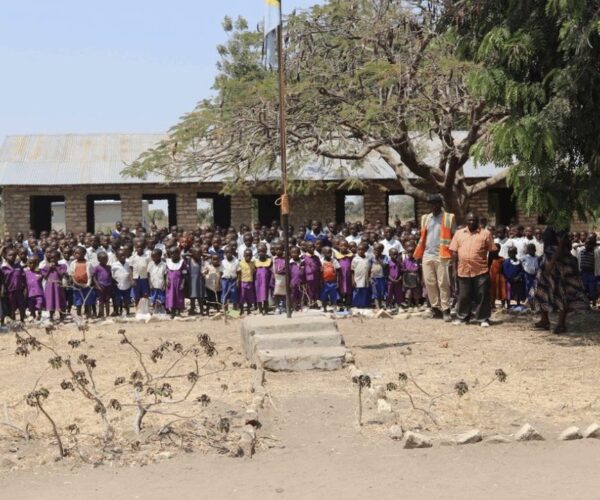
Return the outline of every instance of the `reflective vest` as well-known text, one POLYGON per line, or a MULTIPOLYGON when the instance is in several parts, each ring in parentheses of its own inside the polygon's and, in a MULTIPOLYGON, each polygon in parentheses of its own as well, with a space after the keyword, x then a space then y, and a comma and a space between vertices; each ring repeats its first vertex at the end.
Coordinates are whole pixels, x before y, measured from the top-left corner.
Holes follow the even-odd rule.
MULTIPOLYGON (((440 245, 439 254, 440 258, 447 259, 451 258, 451 252, 449 248, 453 235, 452 234, 452 230, 454 223, 454 214, 443 211, 440 232, 440 245)), ((417 259, 422 259, 425 251, 427 236, 427 226, 430 219, 434 215, 430 213, 422 216, 420 238, 416 249, 413 256, 417 259)))

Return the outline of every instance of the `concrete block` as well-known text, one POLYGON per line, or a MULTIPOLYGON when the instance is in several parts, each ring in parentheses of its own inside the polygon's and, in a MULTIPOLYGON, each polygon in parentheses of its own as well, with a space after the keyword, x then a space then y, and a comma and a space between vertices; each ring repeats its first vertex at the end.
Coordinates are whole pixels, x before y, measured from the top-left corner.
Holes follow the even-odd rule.
POLYGON ((342 346, 335 347, 297 348, 266 350, 261 350, 257 351, 257 358, 262 366, 267 370, 276 371, 298 371, 319 370, 330 371, 339 369, 343 367, 344 357, 346 352, 346 348, 342 346))

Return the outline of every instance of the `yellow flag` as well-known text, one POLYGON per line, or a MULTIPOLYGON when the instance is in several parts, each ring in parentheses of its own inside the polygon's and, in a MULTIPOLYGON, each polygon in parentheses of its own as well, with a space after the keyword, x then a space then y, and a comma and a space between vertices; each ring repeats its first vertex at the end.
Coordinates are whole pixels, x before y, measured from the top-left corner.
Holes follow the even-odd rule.
POLYGON ((271 6, 275 7, 279 7, 280 3, 280 0, 265 0, 266 3, 271 6))

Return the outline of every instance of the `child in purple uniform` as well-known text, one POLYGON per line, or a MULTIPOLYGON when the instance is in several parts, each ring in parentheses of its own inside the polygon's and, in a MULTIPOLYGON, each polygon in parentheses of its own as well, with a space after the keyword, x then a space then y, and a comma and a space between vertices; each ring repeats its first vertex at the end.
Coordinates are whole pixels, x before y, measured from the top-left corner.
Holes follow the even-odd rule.
POLYGON ((170 253, 170 257, 166 261, 166 293, 165 306, 169 311, 172 318, 176 315, 180 315, 183 311, 185 307, 185 277, 187 273, 187 267, 184 261, 181 257, 181 253, 179 248, 173 248, 170 253))
POLYGON ((342 239, 339 243, 339 252, 336 252, 336 258, 340 266, 339 279, 338 288, 339 286, 339 293, 342 299, 345 308, 350 308, 352 305, 352 270, 351 268, 354 255, 349 250, 348 242, 342 239))
POLYGON ((291 259, 290 266, 290 274, 291 278, 290 282, 291 290, 291 296, 294 308, 297 312, 302 309, 303 290, 305 286, 305 277, 304 262, 300 256, 300 249, 297 247, 291 247, 290 252, 291 259))
POLYGON ((309 302, 309 307, 313 307, 316 305, 316 301, 320 298, 321 284, 321 263, 320 258, 315 255, 315 248, 312 242, 306 242, 305 246, 306 252, 304 259, 305 275, 307 291, 309 302))
POLYGON ((274 283, 273 298, 279 314, 281 314, 285 308, 286 292, 286 268, 284 254, 284 247, 281 243, 276 245, 272 245, 272 251, 275 256, 273 260, 273 271, 274 283))
POLYGON ((388 296, 387 294, 388 307, 398 307, 403 303, 404 299, 402 284, 402 263, 399 258, 399 254, 397 248, 389 248, 388 271, 388 296))
POLYGON ((16 262, 17 252, 12 248, 7 250, 5 257, 5 263, 2 268, 7 296, 8 308, 8 314, 14 321, 16 311, 18 310, 22 323, 25 319, 25 310, 26 302, 25 298, 26 290, 26 284, 24 271, 20 263, 16 262))
POLYGON ((420 266, 414 257, 415 245, 409 242, 405 248, 406 252, 406 255, 402 263, 402 273, 403 287, 405 291, 406 299, 409 307, 416 307, 419 305, 421 288, 420 277, 420 266))
POLYGON ((62 320, 66 307, 65 290, 63 286, 63 279, 67 273, 67 266, 64 264, 59 264, 60 254, 58 251, 53 251, 47 255, 48 263, 42 270, 42 275, 46 282, 44 292, 46 309, 49 311, 50 319, 53 320, 55 312, 58 311, 62 320))
POLYGON ((43 277, 38 268, 39 262, 37 255, 31 255, 27 261, 27 268, 25 271, 25 277, 27 286, 28 306, 31 316, 41 321, 42 310, 44 309, 44 291, 42 285, 42 281, 43 277))
POLYGON ((267 255, 267 249, 266 245, 262 244, 258 248, 258 253, 257 258, 254 263, 256 268, 255 281, 256 299, 258 306, 259 312, 264 315, 268 314, 269 308, 268 304, 269 296, 269 290, 271 282, 272 272, 272 260, 267 255))
POLYGON ((113 295, 113 285, 112 272, 111 268, 108 264, 108 254, 104 251, 97 253, 98 265, 94 267, 92 275, 94 286, 98 293, 99 315, 100 318, 110 315, 110 302, 113 295))

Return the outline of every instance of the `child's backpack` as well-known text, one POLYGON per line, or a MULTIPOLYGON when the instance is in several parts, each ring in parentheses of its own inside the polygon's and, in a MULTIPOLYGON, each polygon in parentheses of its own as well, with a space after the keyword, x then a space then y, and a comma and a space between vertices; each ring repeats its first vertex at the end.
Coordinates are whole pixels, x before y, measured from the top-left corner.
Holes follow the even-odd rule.
POLYGON ((323 261, 322 266, 322 277, 325 282, 332 282, 336 280, 337 276, 336 270, 332 261, 323 261))
POLYGON ((405 271, 403 274, 402 279, 403 283, 403 287, 407 289, 413 289, 418 287, 418 276, 417 272, 411 271, 405 271))

